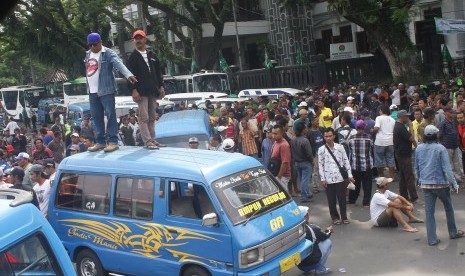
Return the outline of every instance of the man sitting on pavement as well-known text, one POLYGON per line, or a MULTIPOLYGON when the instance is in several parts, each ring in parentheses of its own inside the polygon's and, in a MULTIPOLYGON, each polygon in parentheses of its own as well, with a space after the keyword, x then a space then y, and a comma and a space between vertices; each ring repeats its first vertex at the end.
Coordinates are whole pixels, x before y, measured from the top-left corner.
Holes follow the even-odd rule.
POLYGON ((390 191, 388 187, 388 183, 393 182, 392 178, 379 177, 376 180, 378 190, 374 194, 370 204, 370 214, 373 225, 380 227, 397 227, 399 222, 403 227, 403 231, 411 233, 419 232, 417 229, 409 225, 409 223, 424 223, 413 215, 413 204, 409 202, 403 197, 390 191), (404 214, 410 219, 407 223, 402 215, 404 214))

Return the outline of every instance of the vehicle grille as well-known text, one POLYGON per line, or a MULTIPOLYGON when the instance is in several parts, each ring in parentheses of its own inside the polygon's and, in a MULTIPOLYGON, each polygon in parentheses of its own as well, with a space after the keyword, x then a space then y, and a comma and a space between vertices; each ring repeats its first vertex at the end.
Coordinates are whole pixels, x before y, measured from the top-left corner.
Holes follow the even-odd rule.
POLYGON ((294 246, 305 236, 305 232, 302 236, 299 236, 299 227, 301 227, 301 223, 295 227, 277 236, 263 244, 264 254, 264 262, 276 256, 294 246))

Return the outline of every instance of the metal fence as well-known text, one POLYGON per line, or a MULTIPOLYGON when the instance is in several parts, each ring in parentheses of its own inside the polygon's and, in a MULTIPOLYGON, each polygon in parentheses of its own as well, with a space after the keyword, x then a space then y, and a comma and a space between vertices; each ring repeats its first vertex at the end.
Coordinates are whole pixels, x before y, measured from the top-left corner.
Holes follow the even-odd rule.
POLYGON ((276 67, 271 69, 260 69, 248 70, 235 73, 234 76, 237 82, 237 90, 240 90, 254 88, 272 88, 274 87, 303 89, 309 86, 316 87, 323 85, 327 81, 326 78, 325 62, 316 62, 314 63, 300 65, 276 67))

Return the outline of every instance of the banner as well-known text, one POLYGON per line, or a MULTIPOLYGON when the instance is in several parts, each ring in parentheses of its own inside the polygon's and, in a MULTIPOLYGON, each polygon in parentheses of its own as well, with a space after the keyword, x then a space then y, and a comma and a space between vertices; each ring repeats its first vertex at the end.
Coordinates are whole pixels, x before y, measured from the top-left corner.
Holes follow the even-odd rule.
POLYGON ((465 20, 451 19, 438 18, 434 18, 435 21, 436 31, 437 34, 441 34, 460 33, 465 33, 465 20))

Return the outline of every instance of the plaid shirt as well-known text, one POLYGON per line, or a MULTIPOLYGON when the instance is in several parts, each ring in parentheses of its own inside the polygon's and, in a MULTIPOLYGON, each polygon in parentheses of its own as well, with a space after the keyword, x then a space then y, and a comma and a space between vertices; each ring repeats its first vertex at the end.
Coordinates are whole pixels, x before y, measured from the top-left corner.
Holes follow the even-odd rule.
POLYGON ((372 142, 369 135, 363 132, 360 132, 353 136, 352 136, 349 142, 349 146, 351 158, 351 166, 353 170, 358 171, 366 171, 370 170, 373 166, 372 153, 372 142))
POLYGON ((255 137, 254 139, 255 132, 250 129, 243 129, 240 131, 240 135, 242 146, 242 152, 244 155, 248 155, 257 154, 258 152, 257 146, 255 142, 255 137))

